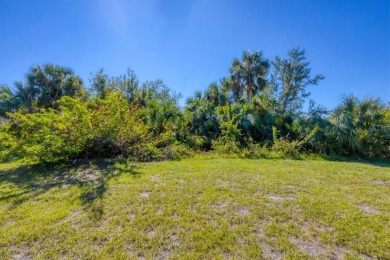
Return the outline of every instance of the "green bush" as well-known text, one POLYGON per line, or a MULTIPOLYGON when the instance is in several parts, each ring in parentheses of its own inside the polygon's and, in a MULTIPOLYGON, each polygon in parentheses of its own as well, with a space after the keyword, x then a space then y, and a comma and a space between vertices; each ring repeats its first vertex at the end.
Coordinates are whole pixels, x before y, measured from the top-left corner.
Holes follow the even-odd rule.
POLYGON ((187 145, 177 142, 176 142, 171 145, 168 146, 163 149, 164 159, 167 160, 179 160, 193 156, 193 152, 187 145))
POLYGON ((272 155, 270 149, 266 147, 266 145, 260 146, 262 145, 258 144, 251 143, 242 151, 241 156, 241 157, 251 159, 271 158, 272 158, 272 155))
POLYGON ((272 151, 276 153, 278 157, 282 158, 299 159, 301 158, 299 151, 300 146, 298 141, 289 141, 286 137, 282 138, 278 138, 277 135, 277 130, 274 126, 273 129, 273 135, 274 143, 271 149, 272 151))
POLYGON ((91 115, 91 125, 92 123, 91 137, 88 142, 88 146, 85 152, 85 156, 90 157, 114 157, 119 155, 132 156, 136 153, 139 145, 150 141, 149 140, 147 130, 142 118, 143 110, 128 103, 127 101, 120 92, 112 92, 107 94, 106 99, 96 99, 92 101, 89 107, 91 115))
POLYGON ((11 161, 19 158, 12 156, 15 154, 14 150, 15 150, 17 146, 17 142, 14 136, 13 136, 7 132, 9 126, 7 125, 3 125, 0 129, 0 161, 4 162, 5 161, 11 161))
POLYGON ((155 161, 160 161, 164 159, 164 155, 162 151, 152 144, 151 143, 147 143, 144 145, 139 147, 136 152, 131 155, 130 158, 136 161, 146 162, 155 161))
POLYGON ((238 155, 240 154, 242 150, 240 144, 233 138, 228 137, 230 136, 222 136, 215 140, 212 140, 212 149, 217 153, 221 155, 238 155))
POLYGON ((52 163, 71 159, 81 153, 85 148, 91 132, 90 115, 85 105, 77 99, 65 96, 58 101, 59 107, 59 111, 51 109, 43 110, 37 113, 31 114, 13 113, 9 115, 10 119, 7 134, 3 134, 3 138, 11 135, 15 138, 16 143, 9 156, 17 158, 22 158, 29 162, 35 162, 52 163))

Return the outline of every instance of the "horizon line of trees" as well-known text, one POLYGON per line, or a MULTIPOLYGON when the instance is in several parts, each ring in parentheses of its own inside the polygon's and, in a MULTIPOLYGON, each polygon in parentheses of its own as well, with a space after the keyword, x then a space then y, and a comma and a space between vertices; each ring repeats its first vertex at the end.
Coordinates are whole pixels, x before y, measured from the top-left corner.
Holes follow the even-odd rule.
POLYGON ((26 76, 25 82, 16 82, 14 90, 6 86, 0 86, 0 160, 23 159, 34 162, 55 162, 81 158, 125 156, 134 160, 144 161, 182 158, 194 152, 212 150, 224 154, 233 154, 250 158, 274 157, 299 158, 302 153, 314 153, 329 155, 390 158, 390 105, 376 98, 357 99, 354 95, 345 96, 336 108, 329 110, 311 100, 307 111, 303 111, 303 105, 310 96, 309 88, 319 84, 324 76, 311 74, 310 64, 307 60, 303 49, 293 48, 285 59, 277 56, 271 61, 265 58, 261 51, 244 51, 241 58, 236 58, 232 61, 228 75, 217 82, 213 82, 203 91, 197 91, 187 99, 183 109, 178 106, 181 94, 173 91, 160 80, 140 83, 134 71, 129 68, 124 75, 109 77, 102 68, 91 76, 89 87, 69 68, 48 64, 33 66, 26 76))

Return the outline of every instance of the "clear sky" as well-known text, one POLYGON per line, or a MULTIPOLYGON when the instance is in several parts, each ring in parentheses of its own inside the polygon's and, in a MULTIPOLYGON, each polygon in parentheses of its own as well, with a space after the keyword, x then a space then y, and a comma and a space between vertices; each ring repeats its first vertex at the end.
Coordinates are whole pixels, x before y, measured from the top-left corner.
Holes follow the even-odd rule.
POLYGON ((386 102, 390 101, 390 1, 368 0, 310 0, 302 1, 252 0, 149 0, 140 1, 124 0, 0 0, 0 83, 12 86, 14 81, 23 79, 29 68, 36 64, 51 63, 70 67, 88 84, 89 75, 103 66, 109 75, 118 75, 124 73, 128 67, 132 68, 142 81, 160 78, 170 87, 188 97, 196 90, 204 90, 211 82, 228 75, 228 69, 234 57, 240 57, 244 50, 262 50, 266 58, 272 59, 277 55, 285 58, 289 49, 296 47, 305 48, 313 73, 322 73, 326 78, 318 86, 311 88, 312 98, 318 103, 332 109, 339 101, 343 95, 352 93, 361 98, 369 96, 380 97, 386 102))

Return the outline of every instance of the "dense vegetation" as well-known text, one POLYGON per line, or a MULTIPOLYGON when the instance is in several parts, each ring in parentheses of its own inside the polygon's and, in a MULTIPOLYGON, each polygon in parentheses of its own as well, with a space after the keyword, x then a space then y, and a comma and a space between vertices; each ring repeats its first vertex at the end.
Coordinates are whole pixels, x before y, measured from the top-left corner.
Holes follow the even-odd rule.
POLYGON ((308 90, 311 86, 318 85, 324 77, 320 75, 312 75, 304 50, 296 48, 290 51, 285 59, 277 57, 272 61, 265 59, 261 52, 244 52, 241 59, 234 59, 230 67, 229 75, 218 82, 213 82, 203 93, 199 91, 187 99, 185 108, 180 108, 178 101, 182 97, 170 89, 160 80, 140 82, 131 68, 121 76, 109 77, 102 69, 92 75, 88 87, 68 68, 48 64, 33 67, 28 73, 24 82, 16 82, 13 89, 6 86, 0 87, 0 159, 6 161, 22 159, 29 162, 51 163, 83 158, 106 157, 124 157, 139 161, 146 161, 182 158, 198 151, 212 151, 223 154, 230 154, 248 158, 298 158, 305 153, 315 153, 325 155, 390 158, 390 106, 375 98, 359 100, 352 95, 346 96, 336 108, 330 111, 308 99, 310 94, 308 90), (302 110, 306 101, 310 104, 307 111, 302 110))

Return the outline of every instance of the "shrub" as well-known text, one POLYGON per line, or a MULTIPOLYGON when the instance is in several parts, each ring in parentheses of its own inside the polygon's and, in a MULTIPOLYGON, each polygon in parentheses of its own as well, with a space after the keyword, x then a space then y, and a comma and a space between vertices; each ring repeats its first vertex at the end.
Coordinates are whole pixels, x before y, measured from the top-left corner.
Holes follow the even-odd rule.
POLYGON ((91 131, 90 119, 90 115, 85 105, 77 99, 65 96, 58 101, 59 107, 58 111, 51 109, 43 110, 34 114, 27 114, 15 113, 9 114, 10 119, 9 123, 8 136, 11 135, 17 140, 11 155, 18 158, 23 158, 27 161, 32 162, 52 163, 60 161, 68 160, 76 156, 84 150, 91 131))
POLYGON ((4 162, 5 161, 10 161, 18 158, 13 158, 15 148, 17 147, 17 143, 15 137, 8 133, 7 131, 8 126, 7 125, 3 125, 0 129, 0 161, 4 162))
POLYGON ((272 158, 272 155, 270 150, 264 145, 262 146, 259 144, 250 143, 242 152, 241 155, 243 158, 254 159, 268 158, 272 158))
POLYGON ((289 141, 286 137, 282 138, 277 138, 277 130, 274 126, 273 129, 273 135, 274 143, 271 149, 272 151, 276 152, 276 153, 279 157, 284 158, 299 159, 300 157, 299 150, 300 146, 298 141, 289 141))
POLYGON ((163 149, 164 159, 169 160, 178 160, 190 157, 194 154, 193 153, 187 145, 177 142, 174 143, 168 146, 163 149))
POLYGON ((241 147, 239 143, 233 138, 231 138, 228 136, 222 136, 215 140, 212 140, 212 149, 216 152, 221 155, 239 155, 241 152, 241 147))
POLYGON ((92 101, 89 108, 91 112, 91 119, 92 129, 91 138, 88 145, 87 154, 90 157, 97 157, 101 156, 106 157, 114 157, 120 154, 128 155, 134 153, 133 148, 136 144, 146 142, 147 136, 147 131, 142 119, 142 109, 131 105, 123 96, 120 92, 111 92, 113 93, 108 93, 105 99, 96 99, 92 101))

